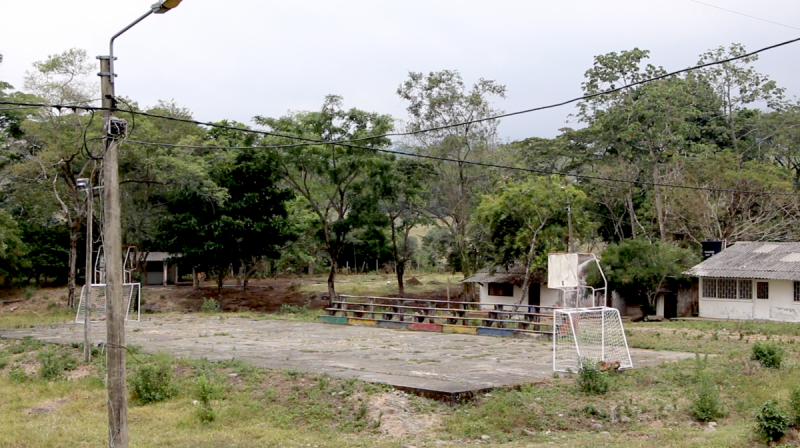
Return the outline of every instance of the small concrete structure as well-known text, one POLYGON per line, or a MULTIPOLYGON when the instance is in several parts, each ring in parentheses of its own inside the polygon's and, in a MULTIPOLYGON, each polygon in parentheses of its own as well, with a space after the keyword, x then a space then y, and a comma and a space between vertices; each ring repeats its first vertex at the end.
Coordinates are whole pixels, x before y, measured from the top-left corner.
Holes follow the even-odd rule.
POLYGON ((685 273, 699 278, 699 316, 709 318, 736 319, 758 319, 789 322, 800 322, 800 243, 760 242, 738 242, 687 271, 685 273))
POLYGON ((174 263, 169 265, 168 260, 171 258, 175 258, 180 255, 171 254, 166 252, 149 252, 142 264, 142 268, 145 285, 160 285, 165 286, 168 284, 174 284, 179 280, 178 271, 178 265, 174 263))
POLYGON ((487 268, 481 270, 473 276, 463 280, 463 283, 477 283, 479 287, 479 303, 496 304, 522 304, 548 306, 559 306, 560 291, 548 288, 546 271, 542 269, 533 270, 530 274, 530 284, 528 298, 522 298, 522 289, 525 273, 525 266, 516 266, 509 269, 499 269, 492 274, 487 268))

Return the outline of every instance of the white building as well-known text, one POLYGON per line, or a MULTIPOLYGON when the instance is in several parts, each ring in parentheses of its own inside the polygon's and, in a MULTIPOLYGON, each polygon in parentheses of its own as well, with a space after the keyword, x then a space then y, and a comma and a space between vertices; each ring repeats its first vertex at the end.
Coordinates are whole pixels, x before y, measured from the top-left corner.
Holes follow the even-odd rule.
POLYGON ((463 283, 477 283, 479 287, 479 302, 493 304, 515 304, 549 306, 557 306, 561 291, 548 288, 546 271, 542 269, 534 270, 530 275, 530 282, 529 293, 526 299, 522 299, 522 290, 525 274, 525 266, 516 266, 508 270, 500 269, 493 273, 486 269, 481 270, 473 276, 464 280, 463 283))
POLYGON ((746 242, 738 242, 685 272, 685 274, 699 277, 699 316, 709 318, 736 319, 757 319, 792 322, 800 322, 800 243, 746 242))

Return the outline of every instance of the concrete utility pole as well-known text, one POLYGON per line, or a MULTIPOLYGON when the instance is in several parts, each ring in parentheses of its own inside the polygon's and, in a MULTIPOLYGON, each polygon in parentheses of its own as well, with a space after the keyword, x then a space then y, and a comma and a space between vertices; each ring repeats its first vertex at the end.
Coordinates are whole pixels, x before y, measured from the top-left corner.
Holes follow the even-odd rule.
POLYGON ((101 94, 103 110, 104 136, 103 171, 104 201, 104 234, 107 329, 106 343, 107 353, 107 372, 109 432, 109 448, 128 448, 127 404, 125 342, 125 314, 126 306, 123 296, 123 277, 119 179, 118 166, 118 139, 125 135, 125 125, 116 118, 116 104, 114 84, 114 43, 115 39, 152 14, 162 14, 178 6, 182 0, 159 0, 143 15, 110 38, 109 55, 97 57, 101 62, 101 94))
POLYGON ((104 211, 104 251, 106 280, 106 326, 107 372, 109 431, 109 446, 116 448, 128 448, 125 340, 123 292, 122 251, 117 139, 111 134, 112 118, 116 118, 116 104, 112 79, 111 66, 113 56, 101 56, 101 84, 104 130, 103 177, 104 211))

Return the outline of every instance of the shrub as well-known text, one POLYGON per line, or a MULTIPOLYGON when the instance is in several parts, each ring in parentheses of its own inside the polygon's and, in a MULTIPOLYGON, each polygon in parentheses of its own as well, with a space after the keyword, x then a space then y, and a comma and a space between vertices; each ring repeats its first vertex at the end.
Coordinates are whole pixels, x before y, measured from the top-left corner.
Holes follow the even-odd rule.
POLYGON ((74 370, 77 366, 77 360, 68 354, 64 353, 58 354, 52 349, 42 350, 37 356, 42 363, 40 367, 40 377, 45 380, 57 380, 62 378, 64 370, 74 370))
POLYGON ((135 371, 130 380, 131 392, 132 398, 141 404, 146 404, 163 401, 175 396, 177 392, 172 380, 173 370, 172 365, 166 362, 160 362, 156 364, 143 364, 135 371))
POLYGON ((764 403, 756 415, 756 433, 766 441, 777 441, 786 433, 791 423, 791 418, 780 408, 775 400, 771 400, 764 403))
POLYGON ((577 387, 582 393, 599 395, 607 392, 609 388, 607 377, 605 373, 599 370, 597 364, 592 361, 584 359, 576 380, 577 387))
POLYGON ((796 386, 792 391, 789 398, 789 405, 791 416, 793 419, 794 426, 800 424, 800 386, 796 386))
POLYGON ((18 344, 16 344, 9 349, 10 353, 15 354, 19 354, 29 350, 36 350, 44 346, 42 342, 29 336, 25 336, 18 344))
POLYGON ((221 387, 213 382, 206 376, 202 374, 197 380, 194 386, 194 395, 198 402, 199 407, 194 411, 201 423, 210 423, 214 421, 216 417, 216 412, 212 406, 212 400, 218 399, 222 399, 222 391, 221 387))
POLYGON ((720 407, 718 390, 716 385, 708 373, 700 370, 697 374, 697 386, 690 410, 691 414, 697 419, 701 421, 705 421, 714 420, 722 414, 720 407))
POLYGON ((27 381, 28 377, 23 367, 18 365, 12 367, 9 371, 9 376, 10 380, 17 383, 21 383, 27 381))
POLYGON ((772 368, 779 368, 783 362, 784 350, 777 342, 773 341, 762 342, 758 341, 753 344, 751 359, 759 361, 763 367, 772 368))
POLYGON ((213 313, 219 311, 219 305, 217 301, 213 299, 209 298, 204 298, 201 306, 200 311, 204 313, 213 313))

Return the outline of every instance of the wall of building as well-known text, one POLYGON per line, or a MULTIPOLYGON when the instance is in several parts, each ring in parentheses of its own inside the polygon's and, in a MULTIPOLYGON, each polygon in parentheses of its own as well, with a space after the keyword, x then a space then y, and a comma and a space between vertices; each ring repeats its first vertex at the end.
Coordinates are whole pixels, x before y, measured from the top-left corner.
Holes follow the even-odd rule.
MULTIPOLYGON (((755 282, 761 282, 765 281, 769 283, 769 319, 775 321, 800 322, 800 303, 793 300, 794 285, 793 281, 779 280, 754 280, 754 297, 755 295, 755 282)), ((755 301, 764 300, 754 298, 749 300, 704 298, 701 293, 699 300, 699 316, 709 318, 732 319, 753 319, 755 301)), ((703 278, 700 278, 700 291, 702 291, 703 278)))
MULTIPOLYGON (((514 285, 513 296, 494 296, 488 294, 488 283, 480 284, 480 303, 520 304, 527 304, 527 298, 520 303, 520 299, 522 296, 522 287, 518 285, 514 285)), ((531 288, 538 287, 540 290, 540 305, 545 306, 558 306, 559 296, 559 291, 547 288, 546 284, 541 284, 535 283, 530 285, 531 288)))

